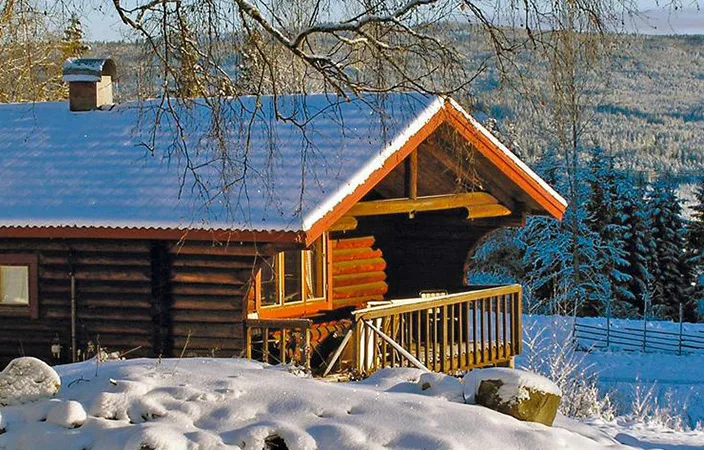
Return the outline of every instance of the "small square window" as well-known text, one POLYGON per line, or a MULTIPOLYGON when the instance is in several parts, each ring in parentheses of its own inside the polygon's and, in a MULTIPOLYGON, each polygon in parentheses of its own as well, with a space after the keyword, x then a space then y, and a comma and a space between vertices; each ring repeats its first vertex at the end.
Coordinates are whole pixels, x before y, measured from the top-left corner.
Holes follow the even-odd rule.
POLYGON ((29 266, 6 266, 0 266, 0 304, 7 305, 29 305, 29 266))
POLYGON ((21 315, 28 314, 32 318, 38 318, 39 313, 38 302, 38 256, 30 254, 0 254, 0 315, 21 315))

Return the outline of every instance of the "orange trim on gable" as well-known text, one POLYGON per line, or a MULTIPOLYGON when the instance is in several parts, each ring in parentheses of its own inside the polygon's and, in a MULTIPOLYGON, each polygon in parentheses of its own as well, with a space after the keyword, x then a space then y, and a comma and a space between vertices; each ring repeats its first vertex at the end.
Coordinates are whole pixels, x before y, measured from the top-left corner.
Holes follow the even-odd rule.
POLYGON ((462 112, 458 110, 447 101, 444 110, 448 122, 473 145, 484 156, 520 187, 524 191, 556 219, 561 220, 567 207, 547 191, 531 176, 502 151, 486 136, 470 124, 462 112))
POLYGON ((427 123, 404 143, 404 145, 384 162, 383 166, 374 171, 363 184, 359 185, 352 193, 345 198, 313 225, 305 234, 305 245, 309 246, 321 235, 326 231, 346 213, 350 208, 364 197, 375 186, 395 168, 445 121, 444 114, 441 109, 439 112, 432 116, 427 123))
POLYGON ((360 185, 322 218, 313 225, 305 234, 305 246, 309 245, 336 222, 355 204, 409 155, 443 123, 449 124, 471 143, 488 159, 550 214, 561 221, 567 207, 547 191, 530 175, 513 160, 496 146, 490 139, 474 127, 467 119, 462 112, 456 109, 449 101, 445 101, 443 107, 395 153, 388 158, 381 167, 372 173, 364 183, 360 185))

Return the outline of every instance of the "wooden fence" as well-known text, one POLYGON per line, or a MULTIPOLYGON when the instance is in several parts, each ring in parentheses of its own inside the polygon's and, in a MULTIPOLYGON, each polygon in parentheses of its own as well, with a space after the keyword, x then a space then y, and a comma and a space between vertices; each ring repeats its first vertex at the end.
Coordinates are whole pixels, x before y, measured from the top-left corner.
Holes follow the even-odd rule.
POLYGON ((698 333, 685 333, 681 325, 678 332, 648 329, 647 324, 642 328, 629 327, 619 328, 614 328, 608 324, 604 326, 598 326, 588 325, 577 322, 574 327, 574 336, 578 344, 583 348, 590 349, 594 348, 598 349, 617 348, 636 351, 649 352, 668 352, 680 355, 695 352, 704 352, 704 334, 698 333))
POLYGON ((479 367, 511 364, 513 357, 521 352, 521 285, 510 285, 422 299, 394 300, 385 305, 375 306, 353 312, 356 323, 353 342, 357 372, 367 374, 384 367, 414 366, 438 372, 450 373, 479 367))

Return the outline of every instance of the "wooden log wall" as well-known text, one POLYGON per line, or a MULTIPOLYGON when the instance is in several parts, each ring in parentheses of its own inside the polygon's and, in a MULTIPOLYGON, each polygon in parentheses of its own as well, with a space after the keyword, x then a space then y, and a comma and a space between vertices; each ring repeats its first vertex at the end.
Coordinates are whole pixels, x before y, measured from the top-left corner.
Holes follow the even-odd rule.
POLYGON ((2 239, 0 243, 0 253, 38 254, 39 296, 39 317, 33 320, 27 314, 0 315, 0 368, 14 357, 23 355, 36 356, 51 362, 51 343, 57 335, 63 348, 60 362, 69 362, 71 354, 70 344, 71 340, 70 273, 75 272, 77 307, 77 349, 85 353, 91 341, 113 351, 123 351, 142 346, 134 355, 147 355, 151 353, 153 324, 150 243, 145 241, 99 241, 77 240, 70 241, 31 239, 2 239))
POLYGON ((381 250, 374 248, 375 239, 372 235, 354 238, 331 239, 333 267, 333 304, 334 308, 349 306, 360 306, 367 301, 382 300, 389 289, 386 280, 386 263, 381 250))
POLYGON ((497 221, 488 219, 472 221, 466 220, 466 211, 452 210, 447 212, 419 213, 413 218, 401 214, 360 218, 358 228, 353 232, 347 232, 348 236, 367 236, 371 234, 375 237, 375 244, 383 253, 387 265, 386 270, 388 289, 387 297, 394 298, 417 297, 422 290, 446 290, 450 292, 462 291, 466 283, 466 266, 469 254, 473 247, 482 237, 501 226, 497 221))
POLYGON ((171 289, 170 319, 171 353, 179 354, 186 345, 185 354, 191 356, 238 356, 244 347, 244 298, 248 291, 250 279, 257 265, 257 254, 272 255, 274 250, 269 246, 257 246, 250 244, 232 244, 225 246, 215 246, 207 242, 188 243, 173 245, 169 248, 171 264, 169 285, 171 289))
POLYGON ((33 320, 25 311, 8 312, 7 308, 0 310, 0 370, 13 358, 24 355, 35 356, 52 363, 69 362, 71 357, 71 302, 70 273, 75 273, 77 310, 77 350, 86 351, 90 341, 112 351, 125 352, 138 347, 130 356, 179 356, 185 347, 185 355, 238 356, 244 347, 243 300, 253 271, 260 256, 272 255, 277 249, 269 245, 230 243, 226 245, 215 245, 211 242, 181 243, 163 241, 50 239, 0 239, 0 253, 38 255, 39 317, 33 320), (63 347, 61 360, 52 359, 51 345, 56 336, 63 347))

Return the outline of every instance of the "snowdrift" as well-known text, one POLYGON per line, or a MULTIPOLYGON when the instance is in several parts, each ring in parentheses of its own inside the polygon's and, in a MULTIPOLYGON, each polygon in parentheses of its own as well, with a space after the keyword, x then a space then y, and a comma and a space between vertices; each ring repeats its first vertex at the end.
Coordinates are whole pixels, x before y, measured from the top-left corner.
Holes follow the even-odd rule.
POLYGON ((330 383, 294 375, 284 367, 274 367, 240 359, 204 359, 162 360, 137 359, 127 361, 89 362, 57 367, 62 383, 62 390, 56 398, 25 405, 10 406, 0 409, 5 431, 0 437, 0 449, 113 450, 152 449, 156 450, 265 449, 283 442, 290 450, 337 449, 513 449, 598 449, 620 447, 615 442, 591 429, 580 434, 563 429, 522 422, 479 406, 462 404, 462 385, 451 377, 428 375, 413 369, 392 369, 381 371, 361 383, 330 383))

